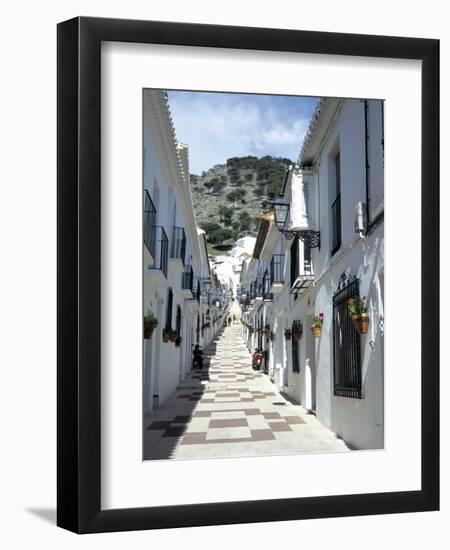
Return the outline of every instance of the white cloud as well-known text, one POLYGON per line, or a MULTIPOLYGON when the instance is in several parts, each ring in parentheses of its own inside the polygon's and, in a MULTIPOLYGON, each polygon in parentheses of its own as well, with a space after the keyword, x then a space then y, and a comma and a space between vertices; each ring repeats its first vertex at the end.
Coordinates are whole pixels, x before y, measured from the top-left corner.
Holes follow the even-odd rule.
POLYGON ((282 98, 273 99, 269 96, 243 96, 239 94, 191 93, 169 92, 169 101, 178 139, 189 146, 191 173, 200 173, 216 164, 225 162, 228 157, 249 155, 262 156, 267 154, 296 159, 307 128, 312 110, 310 98, 307 109, 302 103, 302 98, 298 98, 298 110, 292 106, 293 98, 289 98, 289 106, 283 104, 282 98))

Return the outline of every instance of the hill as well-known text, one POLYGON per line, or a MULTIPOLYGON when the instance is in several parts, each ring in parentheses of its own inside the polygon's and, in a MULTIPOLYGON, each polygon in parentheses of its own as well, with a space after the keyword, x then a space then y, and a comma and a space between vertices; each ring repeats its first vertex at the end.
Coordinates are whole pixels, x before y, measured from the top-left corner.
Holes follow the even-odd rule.
POLYGON ((216 165, 199 175, 190 175, 191 190, 196 217, 198 225, 207 232, 208 243, 212 246, 221 249, 229 248, 240 236, 247 234, 256 235, 261 214, 270 209, 272 200, 277 196, 282 186, 288 166, 294 163, 290 159, 267 156, 260 158, 253 156, 228 158, 225 164, 216 165))

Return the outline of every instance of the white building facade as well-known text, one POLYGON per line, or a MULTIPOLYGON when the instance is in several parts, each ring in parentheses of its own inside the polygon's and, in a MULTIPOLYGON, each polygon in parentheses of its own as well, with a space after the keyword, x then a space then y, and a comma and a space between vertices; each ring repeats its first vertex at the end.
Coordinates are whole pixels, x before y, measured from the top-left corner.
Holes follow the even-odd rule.
POLYGON ((266 352, 269 376, 286 395, 313 412, 321 422, 332 430, 351 447, 361 449, 384 447, 384 221, 384 161, 383 102, 375 100, 321 99, 313 117, 296 166, 288 170, 282 191, 283 197, 290 205, 289 216, 282 232, 291 231, 287 238, 278 228, 273 214, 263 217, 252 257, 242 274, 243 334, 251 350, 260 345, 266 352), (349 311, 348 301, 360 297, 369 313, 368 333, 359 334, 349 311), (321 336, 314 336, 310 327, 316 317, 322 320, 321 336), (285 331, 294 331, 299 326, 304 328, 300 336, 295 337, 285 331))
POLYGON ((144 191, 143 266, 144 270, 143 289, 143 315, 153 314, 158 323, 150 339, 144 339, 143 406, 146 413, 156 408, 171 395, 190 370, 192 362, 192 348, 195 343, 205 346, 211 341, 222 325, 227 306, 222 295, 222 290, 217 280, 212 277, 204 232, 198 229, 196 225, 189 184, 188 150, 186 145, 177 142, 169 111, 166 93, 161 90, 144 90, 143 101, 143 173, 144 191))

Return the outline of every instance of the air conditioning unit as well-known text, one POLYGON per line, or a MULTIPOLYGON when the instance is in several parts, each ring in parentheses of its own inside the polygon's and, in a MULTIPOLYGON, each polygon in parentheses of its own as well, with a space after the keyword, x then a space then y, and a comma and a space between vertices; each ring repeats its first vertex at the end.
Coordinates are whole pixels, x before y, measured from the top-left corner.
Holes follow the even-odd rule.
POLYGON ((355 206, 355 233, 359 233, 362 237, 366 234, 367 228, 367 215, 366 204, 362 202, 358 202, 355 206))

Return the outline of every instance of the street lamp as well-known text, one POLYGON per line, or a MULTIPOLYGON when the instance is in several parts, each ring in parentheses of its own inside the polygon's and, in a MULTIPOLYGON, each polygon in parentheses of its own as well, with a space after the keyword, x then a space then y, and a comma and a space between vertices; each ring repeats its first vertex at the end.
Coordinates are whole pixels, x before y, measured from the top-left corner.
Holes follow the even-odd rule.
POLYGON ((308 246, 311 248, 320 247, 320 232, 318 231, 307 229, 284 229, 289 216, 290 204, 281 194, 277 199, 272 202, 275 224, 279 231, 289 240, 297 236, 308 246))
POLYGON ((276 200, 274 200, 272 204, 274 212, 275 223, 276 227, 280 230, 284 228, 286 224, 288 218, 290 207, 289 202, 280 195, 276 200))

